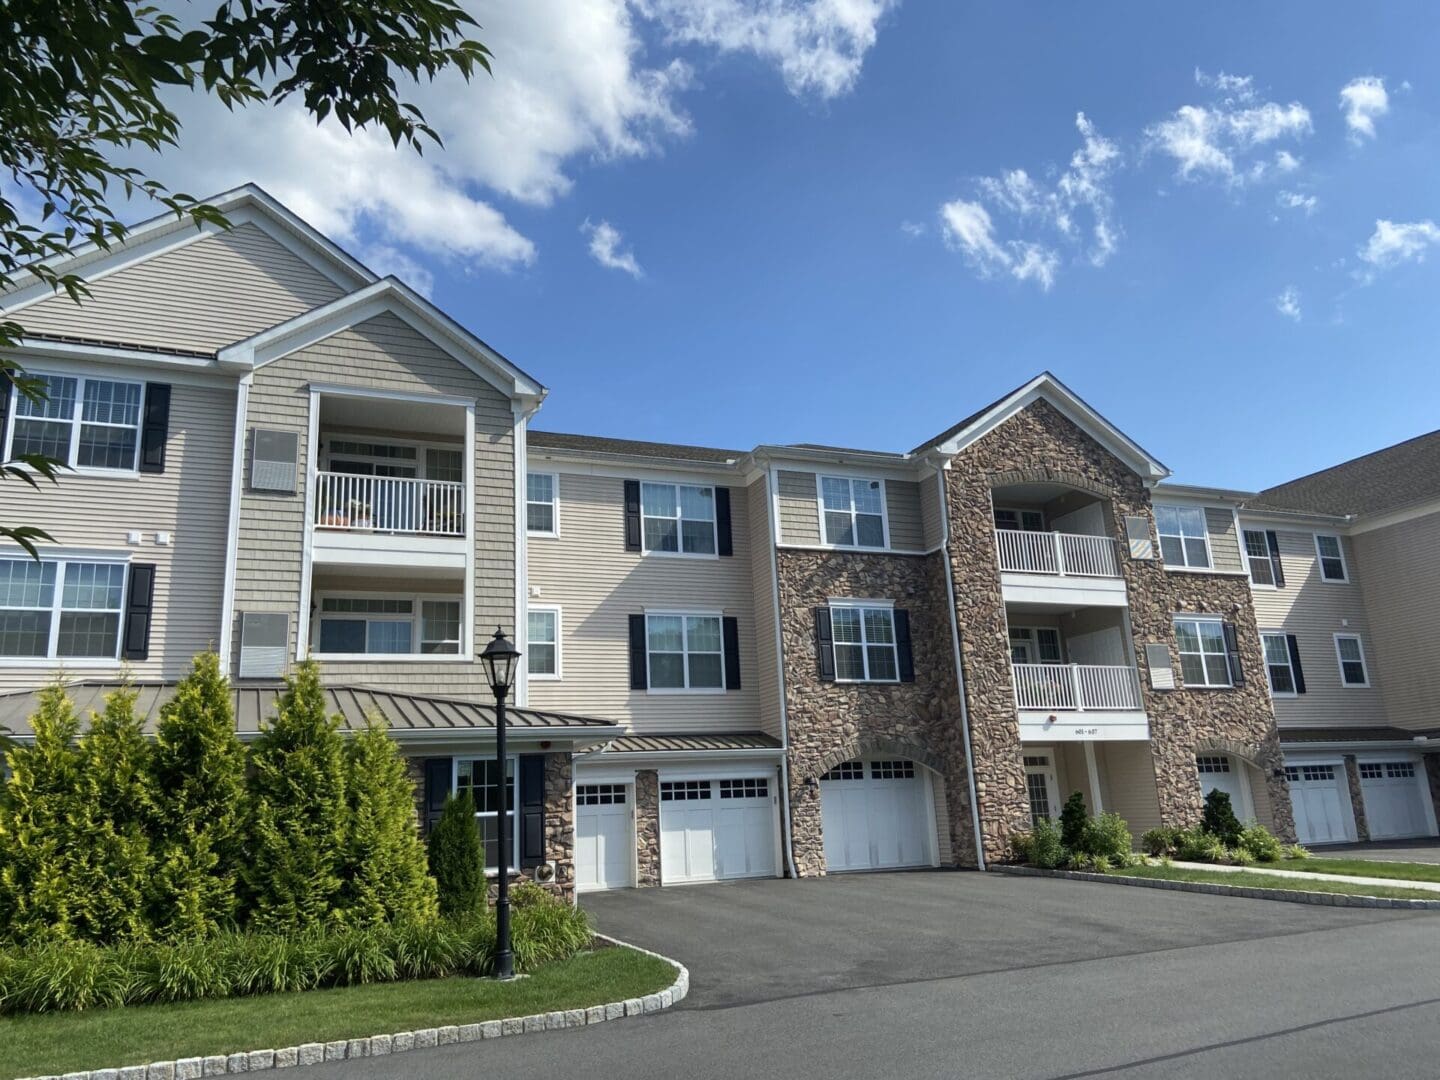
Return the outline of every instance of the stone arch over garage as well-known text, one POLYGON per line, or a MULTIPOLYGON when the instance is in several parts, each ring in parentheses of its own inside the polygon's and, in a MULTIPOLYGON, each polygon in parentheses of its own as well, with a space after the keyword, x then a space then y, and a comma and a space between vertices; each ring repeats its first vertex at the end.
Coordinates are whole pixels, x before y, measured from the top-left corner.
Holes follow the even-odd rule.
POLYGON ((1223 754, 1235 757, 1259 771, 1262 777, 1266 775, 1268 767, 1262 757, 1262 748, 1256 745, 1233 739, 1218 737, 1207 737, 1198 741, 1195 746, 1195 755, 1216 754, 1223 754))
POLYGON ((850 739, 828 752, 817 761, 813 777, 820 778, 842 762, 867 756, 884 756, 911 760, 943 776, 943 765, 938 757, 918 744, 907 740, 877 736, 862 736, 850 739))

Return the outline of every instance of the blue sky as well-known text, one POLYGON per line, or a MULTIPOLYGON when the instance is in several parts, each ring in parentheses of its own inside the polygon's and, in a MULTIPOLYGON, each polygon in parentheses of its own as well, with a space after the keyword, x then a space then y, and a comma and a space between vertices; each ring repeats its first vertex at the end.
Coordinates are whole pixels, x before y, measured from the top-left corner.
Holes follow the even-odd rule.
POLYGON ((1189 482, 1263 487, 1438 427, 1440 318, 1440 123, 1440 9, 1431 4, 982 5, 858 0, 764 3, 754 0, 574 0, 573 6, 487 4, 481 14, 497 74, 436 108, 449 147, 402 180, 411 198, 368 191, 361 181, 233 163, 373 260, 429 289, 436 302, 552 388, 536 427, 746 448, 759 442, 812 441, 905 450, 1044 368, 1051 370, 1189 482))

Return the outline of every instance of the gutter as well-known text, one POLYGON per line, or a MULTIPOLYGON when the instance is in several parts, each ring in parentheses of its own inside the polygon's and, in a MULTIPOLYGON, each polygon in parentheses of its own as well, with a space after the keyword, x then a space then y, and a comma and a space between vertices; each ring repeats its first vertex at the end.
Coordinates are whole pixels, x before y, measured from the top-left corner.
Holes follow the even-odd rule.
POLYGON ((778 522, 775 510, 777 503, 777 470, 772 461, 765 465, 767 509, 767 517, 769 524, 769 551, 771 587, 775 626, 775 641, 781 732, 781 788, 782 808, 785 816, 784 851, 788 871, 792 880, 799 880, 793 852, 793 818, 791 812, 789 774, 788 710, 786 700, 783 633, 778 574, 778 522))

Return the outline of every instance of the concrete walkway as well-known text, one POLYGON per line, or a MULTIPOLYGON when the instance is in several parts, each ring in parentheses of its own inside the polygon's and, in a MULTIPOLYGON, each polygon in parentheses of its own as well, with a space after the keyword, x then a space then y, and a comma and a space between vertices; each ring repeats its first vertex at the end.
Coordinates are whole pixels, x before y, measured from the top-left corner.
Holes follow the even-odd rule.
POLYGON ((1173 861, 1172 865, 1178 868, 1227 872, 1255 872, 1290 878, 1341 882, 1362 885, 1423 889, 1440 893, 1440 882, 1332 874, 1276 869, 1267 864, 1258 863, 1250 866, 1240 866, 1178 861, 1173 861))

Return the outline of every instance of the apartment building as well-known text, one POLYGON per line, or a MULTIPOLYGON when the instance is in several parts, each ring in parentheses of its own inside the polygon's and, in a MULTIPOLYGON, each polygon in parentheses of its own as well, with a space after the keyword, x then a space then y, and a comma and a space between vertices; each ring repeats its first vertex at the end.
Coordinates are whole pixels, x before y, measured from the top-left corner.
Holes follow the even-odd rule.
POLYGON ((1380 505, 1372 476, 1246 493, 1171 485, 1167 467, 1047 373, 904 454, 801 444, 730 450, 534 431, 530 424, 548 392, 540 382, 393 278, 380 280, 256 187, 219 196, 230 230, 161 218, 137 226, 125 244, 76 257, 93 294, 82 306, 25 282, 0 303, 26 330, 17 358, 47 382, 43 404, 11 394, 2 417, 5 457, 41 450, 73 466, 56 488, 0 487, 4 516, 51 532, 40 561, 0 551, 0 723, 24 737, 35 690, 60 673, 86 708, 129 675, 152 721, 197 652, 218 649, 234 684, 241 737, 258 732, 290 665, 313 657, 348 728, 380 713, 411 762, 422 820, 428 824, 452 790, 473 791, 488 844, 509 829, 517 871, 580 890, 915 866, 978 866, 1005 856, 1009 837, 1080 790, 1092 809, 1118 810, 1135 830, 1197 819, 1206 789, 1223 786, 1244 815, 1313 841, 1434 833, 1425 745, 1428 630, 1415 582, 1428 571, 1421 506, 1439 471, 1406 466, 1380 505), (505 776, 493 764, 495 712, 475 657, 497 624, 523 649, 505 776))

